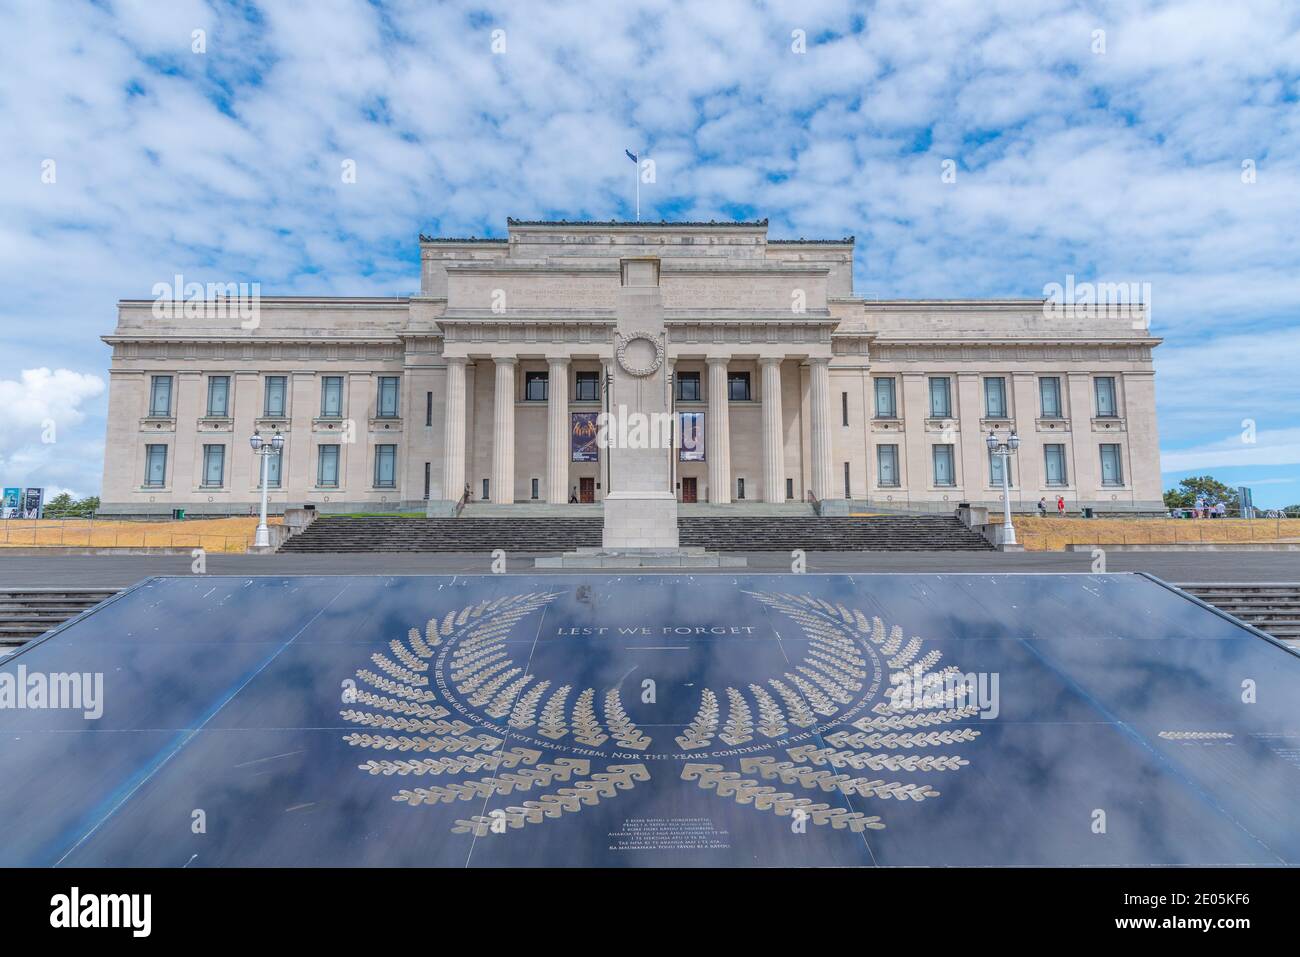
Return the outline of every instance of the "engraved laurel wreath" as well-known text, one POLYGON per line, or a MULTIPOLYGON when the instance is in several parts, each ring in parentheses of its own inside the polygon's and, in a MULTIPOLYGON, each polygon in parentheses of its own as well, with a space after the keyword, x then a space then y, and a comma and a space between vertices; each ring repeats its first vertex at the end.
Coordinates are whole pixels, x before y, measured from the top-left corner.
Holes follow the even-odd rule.
MULTIPOLYGON (((376 670, 359 669, 342 718, 367 729, 343 737, 351 747, 407 756, 372 758, 358 766, 368 774, 433 779, 442 782, 399 790, 392 799, 414 807, 537 792, 519 804, 456 820, 451 832, 496 836, 579 811, 651 780, 648 766, 609 752, 645 752, 653 741, 628 718, 618 688, 576 690, 526 673, 511 657, 507 639, 517 623, 561 594, 533 592, 489 599, 445 614, 370 656, 376 670)), ((958 675, 956 666, 940 667, 940 651, 923 652, 924 642, 859 611, 809 595, 745 591, 747 595, 794 622, 804 634, 807 651, 788 671, 742 688, 702 689, 696 716, 674 741, 680 750, 679 779, 744 805, 853 832, 886 827, 882 818, 817 800, 816 793, 923 802, 940 796, 931 785, 897 778, 916 773, 956 772, 970 763, 958 754, 938 754, 929 749, 970 742, 981 733, 972 727, 940 727, 976 716, 979 708, 952 689, 921 706, 903 705, 882 684, 883 667, 918 678, 958 675), (787 760, 760 753, 765 750, 783 752, 787 760)))
POLYGON ((634 332, 628 335, 615 332, 615 355, 620 367, 630 375, 641 377, 650 376, 662 366, 665 356, 665 348, 663 337, 646 332, 634 332), (654 356, 649 366, 634 366, 629 363, 626 353, 629 345, 638 340, 649 342, 654 349, 654 356))

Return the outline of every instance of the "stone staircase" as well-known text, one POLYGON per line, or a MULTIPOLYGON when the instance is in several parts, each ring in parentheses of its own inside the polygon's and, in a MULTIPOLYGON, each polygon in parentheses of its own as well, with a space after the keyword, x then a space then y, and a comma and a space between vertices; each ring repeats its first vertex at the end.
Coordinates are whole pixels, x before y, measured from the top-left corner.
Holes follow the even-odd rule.
MULTIPOLYGON (((552 553, 601 545, 602 525, 601 517, 515 517, 506 518, 472 517, 434 519, 322 517, 279 549, 287 553, 390 552, 489 552, 493 550, 552 553)), ((680 518, 680 544, 728 552, 759 551, 869 551, 991 550, 992 545, 951 516, 898 516, 855 518, 834 518, 702 515, 680 518)))
POLYGON ((1229 614, 1293 645, 1300 644, 1300 583, 1246 583, 1216 582, 1180 584, 1176 586, 1229 614))
POLYGON ((36 638, 117 593, 118 588, 28 588, 0 589, 0 654, 36 638))

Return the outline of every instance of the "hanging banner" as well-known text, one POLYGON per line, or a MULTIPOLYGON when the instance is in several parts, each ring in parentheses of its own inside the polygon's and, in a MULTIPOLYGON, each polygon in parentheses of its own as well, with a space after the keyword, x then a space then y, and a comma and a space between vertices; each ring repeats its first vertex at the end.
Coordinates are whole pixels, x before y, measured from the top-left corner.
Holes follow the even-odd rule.
POLYGON ((681 439, 679 454, 679 462, 705 462, 705 435, 704 412, 680 412, 679 417, 679 423, 681 439))
POLYGON ((24 517, 29 518, 40 518, 42 513, 43 501, 43 488, 27 488, 24 495, 23 508, 24 517))
POLYGON ((599 412, 571 412, 571 461, 576 462, 597 462, 599 458, 597 442, 597 436, 599 429, 598 420, 599 412))
POLYGON ((20 488, 4 488, 2 505, 0 505, 0 515, 4 518, 14 518, 19 517, 19 510, 21 505, 22 491, 20 488))

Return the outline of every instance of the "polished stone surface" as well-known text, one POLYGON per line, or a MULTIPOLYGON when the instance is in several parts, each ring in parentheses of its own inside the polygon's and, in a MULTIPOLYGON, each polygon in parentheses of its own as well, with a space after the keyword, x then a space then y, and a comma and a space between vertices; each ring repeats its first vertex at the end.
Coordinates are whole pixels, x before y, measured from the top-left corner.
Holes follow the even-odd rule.
POLYGON ((1133 575, 662 575, 657 576, 174 578, 152 580, 0 664, 0 691, 19 674, 102 673, 104 713, 95 721, 72 709, 0 709, 0 865, 543 865, 1294 864, 1300 861, 1300 658, 1155 582, 1133 575), (960 684, 935 685, 945 673, 967 677, 977 692, 962 701, 960 684))

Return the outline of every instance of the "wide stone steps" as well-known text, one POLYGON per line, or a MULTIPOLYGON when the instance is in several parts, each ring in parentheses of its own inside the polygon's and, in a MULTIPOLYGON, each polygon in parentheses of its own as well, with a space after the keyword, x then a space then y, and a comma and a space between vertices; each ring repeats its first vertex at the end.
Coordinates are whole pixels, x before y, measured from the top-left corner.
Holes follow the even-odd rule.
POLYGON ((39 636, 112 596, 118 591, 114 588, 31 588, 27 589, 0 589, 0 648, 17 646, 39 636))
POLYGON ((1216 582, 1212 583, 1185 583, 1178 587, 1223 611, 1277 638, 1300 643, 1300 583, 1244 583, 1216 582))
MULTIPOLYGON (((323 517, 284 544, 280 551, 295 553, 332 552, 453 552, 504 551, 556 552, 601 545, 602 521, 599 517, 565 518, 467 518, 453 519, 323 517)), ((680 518, 680 541, 683 546, 700 546, 719 551, 755 551, 966 550, 991 550, 989 543, 951 516, 901 516, 858 518, 822 518, 742 516, 712 517, 680 518)))

